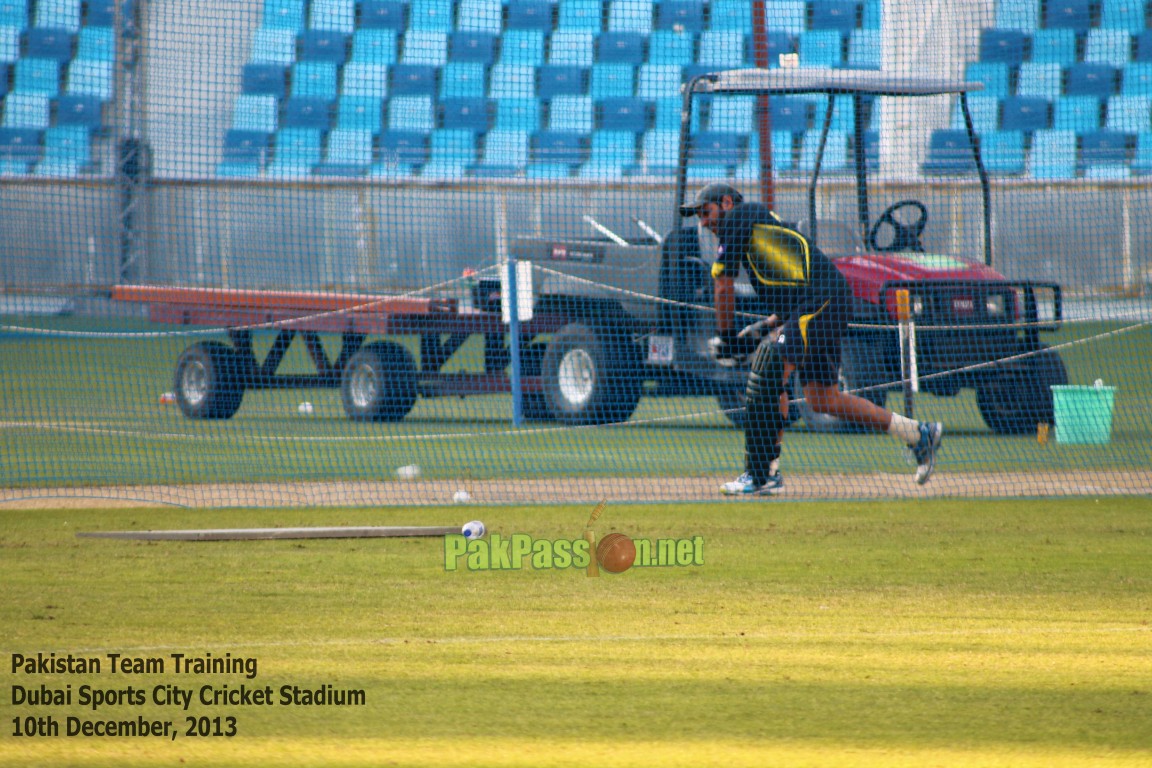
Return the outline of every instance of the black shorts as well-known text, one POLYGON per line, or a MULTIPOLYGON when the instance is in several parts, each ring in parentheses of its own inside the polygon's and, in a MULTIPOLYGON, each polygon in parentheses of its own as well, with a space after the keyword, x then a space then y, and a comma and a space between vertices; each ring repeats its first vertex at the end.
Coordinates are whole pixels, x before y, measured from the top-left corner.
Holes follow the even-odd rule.
POLYGON ((777 350, 783 359, 797 368, 801 384, 812 383, 828 386, 838 385, 841 357, 842 339, 847 329, 852 310, 852 300, 850 296, 834 296, 814 311, 794 316, 785 323, 777 339, 777 350))

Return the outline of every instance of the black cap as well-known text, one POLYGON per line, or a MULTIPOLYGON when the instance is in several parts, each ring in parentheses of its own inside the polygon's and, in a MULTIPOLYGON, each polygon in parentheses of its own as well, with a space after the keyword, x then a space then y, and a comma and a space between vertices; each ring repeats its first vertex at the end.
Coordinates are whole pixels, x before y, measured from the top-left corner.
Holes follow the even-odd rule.
POLYGON ((684 217, 696 216, 701 208, 708 203, 721 203, 723 198, 729 196, 737 204, 743 201, 743 197, 739 190, 729 184, 721 182, 714 182, 699 190, 693 202, 689 204, 685 204, 680 207, 680 214, 684 217))

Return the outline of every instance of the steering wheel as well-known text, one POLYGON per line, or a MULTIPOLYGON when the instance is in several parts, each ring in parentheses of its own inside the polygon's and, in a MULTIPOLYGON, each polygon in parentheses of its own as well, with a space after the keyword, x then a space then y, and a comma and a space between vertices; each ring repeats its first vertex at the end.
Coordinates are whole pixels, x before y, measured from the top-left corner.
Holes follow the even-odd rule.
POLYGON ((894 252, 909 251, 922 253, 924 250, 919 238, 924 230, 928 220, 928 213, 924 204, 917 200, 907 199, 895 203, 888 207, 876 221, 869 232, 867 245, 873 250, 879 252, 894 252), (899 221, 894 214, 904 208, 915 209, 919 214, 913 222, 906 224, 899 221), (877 243, 877 236, 885 223, 893 229, 892 241, 883 247, 877 243))

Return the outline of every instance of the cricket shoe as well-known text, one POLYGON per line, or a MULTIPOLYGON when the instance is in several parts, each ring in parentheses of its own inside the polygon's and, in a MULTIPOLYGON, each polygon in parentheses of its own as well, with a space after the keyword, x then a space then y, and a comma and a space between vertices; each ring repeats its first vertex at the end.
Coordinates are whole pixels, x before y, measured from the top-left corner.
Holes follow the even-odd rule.
POLYGON ((737 496, 746 495, 768 495, 775 494, 783 488, 784 483, 781 473, 777 472, 769 477, 764 484, 758 485, 749 473, 745 472, 735 480, 721 485, 721 494, 737 496))
POLYGON ((916 482, 922 485, 927 483, 933 473, 937 450, 941 442, 943 430, 941 423, 934 422, 920 424, 920 437, 916 445, 912 449, 917 466, 916 473, 916 482))

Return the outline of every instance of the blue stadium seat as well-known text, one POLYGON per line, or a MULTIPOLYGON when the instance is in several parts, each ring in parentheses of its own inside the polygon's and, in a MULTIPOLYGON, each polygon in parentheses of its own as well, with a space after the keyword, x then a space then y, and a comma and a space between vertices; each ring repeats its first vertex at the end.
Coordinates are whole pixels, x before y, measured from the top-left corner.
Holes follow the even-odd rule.
POLYGON ((978 62, 968 63, 965 70, 965 79, 970 82, 978 82, 984 84, 984 90, 979 94, 999 98, 1004 98, 1010 95, 1010 71, 1008 65, 1002 62, 978 62))
POLYGON ((263 165, 266 160, 270 146, 271 134, 263 132, 231 129, 225 132, 222 157, 224 161, 239 163, 250 163, 258 168, 263 165))
POLYGON ((1046 130, 1036 132, 1033 136, 1031 148, 1027 160, 1028 175, 1036 179, 1053 180, 1070 179, 1076 176, 1077 159, 1076 154, 1076 134, 1069 131, 1046 130))
POLYGON ((318 98, 327 101, 334 101, 337 95, 338 77, 338 68, 336 64, 328 61, 302 61, 292 66, 290 75, 291 83, 290 93, 292 97, 299 97, 318 98))
POLYGON ((485 98, 470 97, 468 98, 449 98, 441 100, 440 104, 441 124, 446 129, 467 131, 474 134, 488 130, 489 122, 489 104, 485 98))
POLYGON ((350 97, 371 97, 382 99, 387 96, 388 67, 386 65, 351 61, 344 66, 342 77, 341 94, 350 97))
POLYGON ((1134 39, 1132 60, 1135 62, 1152 62, 1152 28, 1135 34, 1134 39))
POLYGON ((432 31, 446 33, 452 29, 453 13, 453 0, 412 0, 409 10, 408 24, 409 34, 413 31, 432 31))
POLYGON ((526 131, 504 130, 496 129, 489 132, 485 138, 479 164, 470 169, 470 173, 481 176, 503 176, 516 175, 524 170, 529 158, 530 134, 526 131))
POLYGON ((280 102, 273 96, 255 96, 249 93, 241 93, 236 99, 236 105, 233 109, 232 118, 232 127, 238 130, 254 130, 269 134, 276 129, 279 117, 280 102))
POLYGON ((975 172, 975 163, 972 151, 972 146, 966 131, 949 129, 936 129, 931 133, 926 160, 923 164, 923 172, 936 175, 960 175, 975 172))
POLYGON ((1055 101, 1053 109, 1053 128, 1059 130, 1069 130, 1079 133, 1084 133, 1098 130, 1100 126, 1101 101, 1093 96, 1064 96, 1055 101))
POLYGON ((604 129, 597 131, 592 135, 588 163, 622 168, 635 162, 637 145, 636 133, 629 131, 620 131, 604 129))
POLYGON ((337 104, 336 129, 367 131, 373 134, 378 134, 382 131, 383 99, 371 96, 353 96, 345 94, 338 99, 337 104))
POLYGON ((352 34, 355 29, 355 8, 356 0, 310 0, 308 25, 309 29, 329 30, 352 34))
POLYGON ((850 68, 880 69, 882 64, 881 37, 880 29, 858 29, 851 32, 848 39, 848 46, 847 63, 850 68))
POLYGON ((645 36, 638 33, 628 32, 605 32, 599 36, 597 44, 597 53, 596 60, 601 63, 618 63, 638 65, 645 61, 644 45, 645 41, 645 36))
POLYGON ((333 105, 331 101, 323 98, 297 97, 291 97, 283 101, 281 125, 285 128, 314 129, 324 130, 329 127, 333 105))
POLYGON ((542 0, 508 0, 506 25, 509 30, 527 30, 550 31, 553 26, 553 3, 542 0))
POLYGON ((1135 62, 1127 65, 1122 72, 1121 95, 1140 96, 1147 98, 1152 97, 1152 63, 1146 62, 1135 62))
POLYGON ((1152 132, 1139 133, 1136 138, 1136 143, 1135 154, 1131 164, 1132 171, 1137 174, 1143 175, 1152 174, 1152 132))
POLYGON ((370 131, 353 129, 342 129, 338 128, 329 132, 322 165, 316 172, 335 175, 362 175, 373 161, 373 135, 370 131))
MULTIPOLYGON (((645 101, 655 102, 661 99, 679 96, 683 69, 676 65, 647 64, 639 67, 635 95, 645 101)), ((631 94, 618 94, 624 96, 631 94)))
POLYGON ((1055 63, 1065 66, 1071 65, 1077 61, 1077 33, 1071 29, 1040 29, 1033 33, 1029 61, 1055 63))
POLYGON ((361 0, 359 27, 366 29, 389 29, 399 32, 405 30, 405 8, 406 4, 397 0, 361 0))
POLYGON ((1104 127, 1108 130, 1132 134, 1144 133, 1152 131, 1152 100, 1147 96, 1116 95, 1110 98, 1107 103, 1107 115, 1104 127))
POLYGON ((389 130, 380 136, 379 140, 381 156, 389 162, 407 165, 421 165, 427 161, 430 150, 428 140, 429 132, 421 131, 389 130))
POLYGON ((880 30, 882 21, 883 0, 864 0, 862 6, 862 28, 868 30, 880 30))
POLYGON ((58 62, 67 61, 73 57, 73 50, 74 38, 72 33, 65 29, 41 28, 33 28, 28 30, 26 37, 26 55, 31 58, 42 59, 50 59, 58 62))
POLYGON ((638 32, 646 35, 652 32, 653 0, 608 0, 607 31, 619 31, 638 32))
POLYGON ((68 68, 66 88, 68 93, 84 93, 98 96, 107 102, 112 99, 114 78, 113 69, 113 62, 97 61, 74 59, 68 68))
POLYGON ((428 133, 435 128, 435 112, 432 96, 393 96, 388 100, 387 115, 387 127, 389 131, 428 133))
POLYGON ((804 133, 809 127, 809 104, 806 100, 796 97, 772 97, 769 102, 770 122, 773 130, 797 133, 804 133))
MULTIPOLYGON (((770 30, 765 34, 768 51, 768 68, 776 68, 780 67, 780 55, 797 53, 797 42, 791 35, 782 31, 770 30)), ((753 61, 755 57, 754 44, 749 44, 746 53, 746 57, 752 57, 753 61)), ((880 56, 878 47, 875 56, 880 56)), ((865 62, 859 62, 859 66, 864 66, 865 62)), ((871 35, 872 30, 866 31, 871 35)), ((870 51, 867 56, 873 55, 870 51)), ((850 55, 852 50, 850 45, 850 55)))
POLYGON ((1107 64, 1117 68, 1124 67, 1131 59, 1131 35, 1125 30, 1095 28, 1088 31, 1085 40, 1083 61, 1088 62, 1095 62, 1107 64))
MULTIPOLYGON (((617 97, 631 97, 634 93, 635 70, 632 66, 621 64, 594 64, 591 69, 589 94, 596 100, 617 97)), ((655 65, 645 65, 640 68, 642 72, 655 65)), ((677 76, 676 87, 679 88, 679 80, 677 76)))
MULTIPOLYGON (((849 140, 847 132, 837 131, 829 131, 821 165, 821 174, 845 173, 849 169, 848 153, 849 140)), ((814 169, 820 138, 820 131, 813 130, 804 134, 801 140, 800 151, 797 169, 804 174, 811 173, 814 169)))
POLYGON ((531 160, 525 169, 524 176, 529 179, 544 180, 553 180, 571 178, 574 167, 573 164, 531 160))
POLYGON ((595 55, 595 35, 591 32, 575 30, 558 30, 551 35, 548 59, 549 64, 580 66, 586 68, 593 66, 595 55))
POLYGON ((351 61, 360 63, 371 64, 390 65, 397 62, 397 47, 398 37, 395 31, 388 29, 360 29, 353 33, 351 61))
POLYGON ((1001 29, 1013 29, 1028 32, 1037 29, 1039 22, 1041 0, 998 0, 995 4, 995 21, 994 26, 1001 29))
POLYGON ((494 129, 504 131, 534 132, 540 129, 540 102, 534 98, 507 98, 494 100, 495 118, 494 129))
MULTIPOLYGON (((721 31, 735 31, 744 34, 752 34, 751 4, 745 0, 713 0, 711 7, 709 29, 721 31)), ((777 12, 774 3, 772 16, 776 18, 777 12)), ((769 24, 773 24, 770 19, 769 24)))
POLYGON ((1024 134, 1019 132, 1001 132, 997 131, 981 135, 982 160, 986 169, 990 174, 1001 175, 1022 175, 1025 170, 1025 145, 1024 134))
POLYGON ((656 22, 655 26, 657 30, 674 31, 691 34, 698 33, 704 30, 704 13, 705 3, 701 0, 664 0, 656 6, 656 22))
POLYGON ((486 93, 486 86, 485 65, 480 63, 454 61, 445 66, 441 71, 439 91, 440 98, 483 98, 486 93))
POLYGON ((800 33, 797 38, 801 67, 839 67, 843 62, 843 39, 839 32, 831 30, 815 30, 800 33))
POLYGON ((494 98, 529 98, 536 96, 536 78, 537 70, 535 66, 503 63, 498 63, 492 67, 489 80, 489 97, 494 98))
POLYGON ((6 27, 0 26, 0 62, 13 63, 19 59, 21 54, 21 43, 22 29, 14 27, 6 27))
POLYGON ((1062 94, 1063 69, 1060 64, 1050 63, 1025 62, 1019 66, 1016 89, 1017 95, 1042 97, 1051 100, 1057 98, 1062 94))
POLYGON ((60 63, 52 59, 23 58, 15 63, 13 82, 13 93, 43 96, 54 98, 60 91, 60 63))
POLYGON ((1028 58, 1030 37, 1017 29, 983 29, 980 36, 979 59, 986 62, 1003 62, 1011 66, 1018 66, 1028 58))
POLYGON ((40 159, 42 148, 41 131, 24 128, 1 127, 0 132, 0 167, 5 175, 13 173, 27 173, 31 165, 40 159))
POLYGON ((572 66, 547 65, 540 68, 538 74, 538 94, 541 99, 547 100, 562 95, 584 95, 587 91, 587 72, 584 68, 572 66))
POLYGON ((1000 125, 1001 130, 1031 132, 1049 128, 1049 121, 1050 104, 1047 100, 1036 97, 1013 96, 1003 100, 1000 125))
POLYGON ((1144 30, 1146 26, 1146 0, 1102 0, 1101 7, 1101 27, 1107 29, 1116 29, 1134 33, 1144 30))
POLYGON ((321 158, 323 133, 319 130, 300 127, 281 128, 275 135, 272 160, 267 169, 268 175, 276 177, 297 177, 310 175, 314 166, 319 163, 321 158))
POLYGON ((702 131, 691 136, 689 150, 689 162, 710 165, 734 166, 742 161, 742 136, 738 133, 715 131, 702 131))
POLYGON ((24 0, 0 0, 0 26, 13 28, 21 31, 27 28, 29 23, 28 8, 28 3, 24 0))
POLYGON ((299 57, 301 61, 317 61, 341 64, 346 60, 349 35, 335 30, 310 29, 304 31, 299 38, 299 57))
MULTIPOLYGON (((681 121, 682 99, 674 96, 668 96, 656 99, 644 103, 652 105, 652 117, 651 128, 661 130, 679 131, 681 121)), ((697 109, 692 112, 693 130, 698 130, 701 122, 700 118, 701 110, 697 109)))
POLYGON ((257 29, 253 35, 250 59, 251 63, 270 64, 277 64, 283 66, 288 66, 295 62, 296 56, 297 34, 294 30, 283 28, 269 28, 263 27, 257 29))
POLYGON ((755 99, 749 96, 722 96, 713 99, 708 112, 708 130, 744 134, 750 134, 754 128, 754 121, 755 99))
POLYGON ((391 68, 389 90, 391 95, 420 95, 435 96, 437 92, 437 68, 431 65, 413 64, 397 64, 391 68))
POLYGON ((479 63, 490 66, 495 60, 495 56, 497 36, 491 33, 484 32, 458 31, 450 34, 448 58, 450 62, 462 62, 479 63))
MULTIPOLYGON (((795 37, 808 30, 807 18, 808 14, 807 5, 803 0, 777 0, 770 5, 766 7, 767 25, 769 30, 777 30, 785 32, 795 37)), ((751 24, 749 20, 748 32, 752 32, 751 24)))
POLYGON ((100 129, 102 125, 102 102, 98 97, 80 94, 64 94, 57 100, 56 115, 56 124, 61 125, 80 125, 92 130, 100 129))
POLYGON ((640 161, 636 168, 625 170, 631 175, 649 175, 653 176, 670 175, 676 172, 679 143, 679 131, 669 130, 653 129, 646 132, 641 138, 640 161))
POLYGON ((0 99, 7 95, 9 88, 10 71, 11 69, 7 63, 0 63, 0 99))
POLYGON ((1091 24, 1091 0, 1047 0, 1044 5, 1045 13, 1045 26, 1049 28, 1069 28, 1082 32, 1087 30, 1091 24))
POLYGON ((115 60, 116 44, 114 30, 109 27, 85 26, 81 30, 77 39, 76 58, 101 61, 111 61, 115 60))
POLYGON ((587 157, 587 150, 585 144, 586 137, 583 133, 550 130, 538 132, 532 136, 530 149, 533 162, 552 163, 559 163, 571 165, 582 162, 587 157))
POLYGON ((427 161, 421 169, 421 177, 447 180, 465 177, 468 168, 476 162, 476 147, 475 136, 471 131, 448 130, 439 130, 433 132, 430 138, 430 152, 427 161))
POLYGON ((500 62, 504 64, 538 67, 544 63, 545 41, 545 34, 538 30, 509 30, 504 34, 500 48, 500 62))
POLYGON ((247 94, 266 94, 281 98, 286 95, 287 87, 287 70, 282 64, 247 64, 243 66, 241 76, 241 92, 247 94))
POLYGON ((232 128, 240 130, 246 130, 271 133, 277 129, 279 104, 276 96, 262 95, 241 94, 236 100, 233 115, 232 128))
MULTIPOLYGON (((979 93, 973 95, 969 95, 967 99, 969 111, 973 124, 974 130, 979 133, 984 133, 998 130, 1001 99, 994 96, 986 96, 979 93)), ((949 127, 953 129, 966 130, 960 99, 955 99, 952 117, 949 127)))
POLYGON ((458 19, 456 29, 467 32, 483 33, 497 35, 503 31, 503 5, 501 0, 459 0, 457 11, 458 19))
POLYGON ((82 14, 82 5, 81 0, 39 0, 35 5, 34 26, 42 28, 57 28, 64 29, 76 34, 80 29, 82 14))
POLYGON ((306 0, 264 0, 264 12, 262 22, 263 27, 286 29, 296 33, 304 28, 306 0))
MULTIPOLYGON (((795 169, 795 142, 793 133, 772 131, 770 135, 771 141, 771 162, 773 171, 777 173, 786 173, 795 169)), ((761 177, 759 141, 757 134, 753 134, 750 139, 744 161, 737 167, 733 175, 738 180, 748 182, 757 182, 761 177)))
POLYGON ((698 63, 722 69, 740 68, 746 63, 745 45, 746 39, 743 33, 728 31, 714 31, 710 30, 702 33, 700 37, 700 48, 698 58, 698 63))
POLYGON ((559 0, 557 10, 557 31, 566 30, 599 33, 602 27, 603 6, 601 0, 559 0))
POLYGON ((400 63, 413 64, 423 64, 437 66, 442 66, 448 62, 448 33, 439 31, 419 30, 413 30, 402 36, 403 48, 400 59, 400 63))
POLYGON ((646 103, 642 99, 620 97, 601 100, 597 103, 598 119, 599 128, 606 131, 638 134, 646 130, 648 119, 646 103))
POLYGON ((1106 98, 1114 93, 1117 73, 1116 69, 1107 64, 1080 63, 1067 68, 1066 73, 1064 94, 1069 95, 1092 95, 1102 98, 1106 98))
POLYGON ((549 105, 547 127, 550 131, 569 132, 585 134, 592 133, 595 121, 595 114, 592 100, 589 96, 564 95, 554 98, 549 105))
POLYGON ((1080 149, 1082 162, 1086 165, 1122 165, 1128 162, 1129 149, 1133 140, 1130 134, 1107 130, 1101 130, 1082 135, 1080 149))
POLYGON ((859 4, 848 0, 812 0, 810 7, 810 14, 809 29, 827 29, 836 30, 846 34, 857 27, 859 4))

